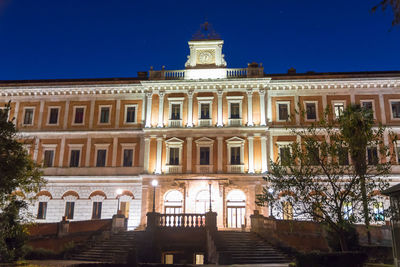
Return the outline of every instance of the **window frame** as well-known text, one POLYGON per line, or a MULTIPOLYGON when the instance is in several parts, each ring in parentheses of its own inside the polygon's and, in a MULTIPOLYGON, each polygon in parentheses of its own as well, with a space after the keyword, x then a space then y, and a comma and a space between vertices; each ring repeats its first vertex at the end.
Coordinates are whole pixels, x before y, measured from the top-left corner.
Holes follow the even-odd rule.
POLYGON ((59 106, 49 106, 48 108, 46 126, 59 126, 60 124, 60 115, 61 107, 59 106), (55 123, 50 123, 51 114, 51 110, 53 109, 57 109, 58 110, 57 117, 57 122, 55 123))
POLYGON ((64 215, 67 220, 72 220, 74 219, 75 211, 75 205, 76 199, 74 200, 70 199, 72 200, 67 199, 69 200, 65 200, 65 210, 64 215), (70 210, 71 210, 71 206, 72 206, 72 210, 71 215, 73 216, 69 217, 67 215, 67 211, 70 210), (68 208, 69 205, 69 210, 68 208))
POLYGON ((134 167, 135 165, 135 153, 136 143, 120 143, 121 149, 121 167, 134 167), (126 150, 129 149, 133 150, 132 155, 132 166, 124 166, 124 150, 126 150))
POLYGON ((333 114, 335 119, 338 119, 343 113, 346 108, 346 101, 338 100, 334 100, 333 102, 332 100, 332 104, 333 114), (339 114, 339 116, 336 112, 336 105, 339 104, 343 105, 342 114, 339 114))
POLYGON ((312 101, 307 100, 305 101, 304 102, 305 118, 304 118, 306 122, 315 122, 319 120, 318 111, 318 101, 312 101), (307 104, 314 104, 315 106, 315 119, 308 119, 307 106, 307 104))
POLYGON ((72 121, 71 125, 74 126, 86 125, 85 124, 86 108, 86 106, 74 105, 73 108, 73 112, 72 121), (79 108, 83 108, 83 110, 82 123, 77 123, 75 122, 76 116, 76 109, 78 109, 79 108))
POLYGON ((283 165, 282 162, 281 153, 280 149, 283 148, 289 148, 290 157, 293 154, 291 144, 295 141, 278 141, 276 142, 275 142, 277 146, 278 150, 277 152, 279 160, 279 164, 283 166, 289 166, 287 165, 283 165))
POLYGON ((22 122, 22 126, 33 126, 34 124, 35 117, 35 113, 36 107, 34 106, 27 106, 23 108, 23 115, 22 122), (31 123, 25 123, 26 110, 29 110, 27 109, 32 109, 32 116, 31 123))
POLYGON ((47 213, 48 201, 40 201, 39 199, 37 213, 36 219, 41 220, 46 220, 47 213), (40 215, 39 211, 42 210, 42 214, 41 215, 43 216, 38 216, 40 215), (43 209, 43 206, 42 209, 41 208, 41 204, 45 204, 43 209))
POLYGON ((68 167, 73 168, 77 168, 81 167, 82 155, 82 149, 84 145, 85 144, 68 144, 69 149, 68 160, 68 167), (78 166, 71 166, 71 160, 72 150, 79 150, 79 157, 78 166))
POLYGON ((109 153, 109 148, 110 144, 94 144, 95 148, 95 152, 94 165, 96 167, 108 167, 107 164, 109 153), (101 150, 105 150, 105 157, 104 166, 97 166, 98 155, 98 151, 101 150))
POLYGON ((276 101, 275 105, 276 111, 276 121, 279 122, 285 122, 290 121, 290 101, 282 101, 278 100, 280 101, 276 101), (287 120, 284 120, 280 119, 279 113, 280 115, 279 109, 279 105, 286 105, 288 110, 288 116, 287 120))
POLYGON ((393 115, 392 103, 394 102, 398 102, 400 105, 400 99, 391 99, 389 100, 390 106, 390 110, 391 120, 400 120, 400 116, 397 118, 396 119, 393 115))
MULTIPOLYGON (((377 147, 375 146, 368 146, 366 150, 367 164, 369 166, 377 164, 379 164, 380 159, 379 155, 379 151, 377 147), (368 155, 368 151, 371 150, 372 148, 372 151, 376 150, 376 163, 374 162, 370 162, 368 155)), ((372 160, 373 160, 372 156, 371 159, 372 160)))
POLYGON ((127 125, 137 124, 138 122, 137 117, 138 109, 138 105, 136 104, 125 104, 124 107, 124 124, 127 125), (127 122, 128 107, 129 108, 130 108, 133 107, 135 108, 135 112, 134 121, 132 122, 127 122))
POLYGON ((372 110, 373 118, 376 119, 376 115, 375 112, 376 114, 375 101, 372 99, 367 99, 363 100, 360 100, 360 105, 363 109, 363 103, 372 103, 372 110))
POLYGON ((111 125, 112 108, 112 105, 99 105, 98 108, 98 125, 111 125), (101 122, 101 116, 103 107, 104 108, 108 108, 108 121, 106 122, 101 122))
POLYGON ((211 97, 197 97, 198 103, 198 120, 212 120, 212 105, 214 97, 213 96, 211 97), (209 118, 201 118, 201 105, 203 104, 208 104, 209 106, 209 118))
POLYGON ((200 166, 211 166, 214 164, 213 159, 213 154, 214 140, 206 137, 202 137, 202 138, 195 140, 196 146, 196 164, 200 166), (207 165, 201 165, 200 162, 200 148, 203 148, 201 147, 205 147, 209 148, 209 153, 210 151, 209 158, 209 164, 207 165))
POLYGON ((227 140, 226 141, 227 143, 228 165, 239 166, 243 166, 244 164, 244 146, 245 140, 242 139, 238 137, 234 137, 227 140), (234 147, 239 147, 240 149, 240 164, 232 164, 231 161, 231 148, 234 147))
POLYGON ((91 219, 94 220, 100 220, 102 215, 102 211, 103 205, 102 206, 103 202, 101 201, 93 200, 92 203, 92 215, 91 219), (95 205, 98 205, 96 209, 95 211, 95 205), (95 212, 96 210, 96 214, 95 212))
POLYGON ((185 142, 175 137, 174 137, 170 139, 165 141, 166 147, 166 166, 182 166, 182 157, 183 143, 185 142), (170 148, 179 148, 179 164, 177 165, 170 165, 170 148))
POLYGON ((55 158, 56 154, 57 144, 42 144, 42 166, 45 167, 55 167, 55 158), (52 151, 53 153, 52 162, 52 166, 45 166, 44 162, 45 158, 45 152, 48 151, 52 151))

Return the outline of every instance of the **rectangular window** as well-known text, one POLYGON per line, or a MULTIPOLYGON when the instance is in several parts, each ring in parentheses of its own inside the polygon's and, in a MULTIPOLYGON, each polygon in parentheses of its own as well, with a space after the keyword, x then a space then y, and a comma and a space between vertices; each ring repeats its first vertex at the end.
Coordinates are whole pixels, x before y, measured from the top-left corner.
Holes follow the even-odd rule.
POLYGON ((53 167, 54 151, 55 150, 45 150, 44 153, 43 166, 46 167, 53 167))
POLYGON ((92 219, 101 219, 102 202, 93 202, 92 219))
POLYGON ((285 103, 279 103, 278 106, 278 120, 281 121, 287 121, 289 117, 289 105, 285 103))
POLYGON ((279 153, 280 161, 281 165, 288 166, 290 165, 290 159, 291 155, 290 151, 290 147, 280 147, 279 149, 279 153))
POLYGON ((66 219, 73 219, 74 213, 74 208, 75 202, 66 202, 65 215, 66 219))
POLYGON ((208 147, 200 147, 200 165, 209 165, 210 163, 210 148, 208 147))
POLYGON ((50 108, 49 115, 49 120, 48 124, 57 124, 58 122, 59 108, 50 108))
POLYGON ((338 153, 339 165, 349 165, 349 155, 348 148, 346 147, 341 147, 340 149, 339 147, 338 153))
POLYGON ((384 209, 383 202, 378 202, 374 204, 374 219, 377 221, 384 221, 385 219, 384 213, 384 209))
POLYGON ((400 101, 392 101, 391 103, 392 115, 393 119, 399 119, 400 117, 400 101))
POLYGON ((306 119, 309 120, 316 120, 316 103, 306 103, 306 119))
POLYGON ((33 123, 34 109, 32 108, 26 108, 24 111, 24 120, 23 124, 26 125, 32 125, 33 123))
POLYGON ((110 108, 108 107, 101 107, 100 110, 100 119, 99 123, 105 123, 103 124, 109 123, 110 108))
POLYGON ((47 206, 47 202, 39 202, 38 208, 37 219, 46 219, 47 206))
POLYGON ((180 104, 171 104, 171 119, 174 120, 179 120, 181 119, 180 112, 180 104))
POLYGON ((344 110, 344 103, 334 103, 333 105, 335 117, 337 118, 341 116, 343 114, 344 110))
POLYGON ((397 162, 399 165, 400 163, 400 146, 397 146, 396 148, 397 162))
POLYGON ((373 111, 373 105, 372 101, 363 101, 361 102, 362 106, 361 104, 362 108, 363 108, 370 111, 373 111))
POLYGON ((195 256, 195 264, 198 265, 203 265, 204 263, 204 254, 200 253, 202 254, 196 253, 195 256))
POLYGON ((126 167, 132 167, 133 163, 133 149, 124 149, 123 156, 123 166, 126 167))
POLYGON ((374 165, 378 164, 378 156, 377 147, 371 147, 367 148, 367 153, 368 165, 374 165))
POLYGON ((75 110, 74 124, 83 124, 84 118, 84 110, 86 110, 82 107, 76 107, 75 110))
POLYGON ((210 119, 210 104, 206 103, 202 103, 201 106, 201 114, 200 118, 203 119, 210 119))
POLYGON ((106 163, 106 156, 107 150, 105 149, 98 149, 97 152, 96 167, 105 167, 106 163))
POLYGON ((80 150, 71 150, 70 157, 70 167, 79 167, 80 157, 80 150))
POLYGON ((170 152, 169 165, 179 165, 179 148, 170 148, 169 150, 170 152))
POLYGON ((126 118, 125 122, 128 123, 134 123, 135 121, 136 111, 136 107, 134 106, 127 106, 126 109, 126 118))
POLYGON ((319 148, 317 147, 309 147, 311 148, 307 148, 308 160, 310 165, 318 165, 319 163, 319 148))
POLYGON ((286 220, 293 220, 293 207, 291 203, 287 201, 283 202, 283 219, 286 220))
POLYGON ((232 119, 239 119, 240 117, 240 103, 230 103, 230 109, 231 107, 230 112, 231 112, 230 117, 232 119))
POLYGON ((173 254, 165 254, 164 263, 165 264, 173 264, 174 262, 173 257, 174 259, 173 254))
POLYGON ((343 205, 344 219, 349 220, 352 215, 352 203, 350 202, 345 202, 343 205))
POLYGON ((240 151, 241 148, 239 147, 231 147, 231 160, 230 164, 233 165, 239 165, 241 164, 240 151))

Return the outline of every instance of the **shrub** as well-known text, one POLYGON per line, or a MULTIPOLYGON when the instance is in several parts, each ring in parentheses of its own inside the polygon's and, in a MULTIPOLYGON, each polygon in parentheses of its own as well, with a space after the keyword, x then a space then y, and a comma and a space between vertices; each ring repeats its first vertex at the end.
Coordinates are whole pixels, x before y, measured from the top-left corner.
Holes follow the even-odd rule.
MULTIPOLYGON (((349 251, 354 251, 359 250, 360 246, 359 245, 359 237, 358 233, 353 225, 349 224, 345 226, 345 234, 347 246, 349 251)), ((340 239, 339 238, 337 233, 328 227, 326 230, 327 236, 326 235, 327 242, 330 248, 334 251, 341 251, 340 239)))
POLYGON ((51 250, 42 248, 33 248, 29 246, 25 246, 24 249, 26 254, 25 255, 25 259, 36 260, 53 259, 57 259, 59 258, 59 254, 51 250))
POLYGON ((336 252, 326 253, 313 252, 309 253, 299 253, 296 257, 296 267, 335 267, 339 266, 354 267, 362 267, 366 261, 368 257, 366 253, 360 252, 336 252))

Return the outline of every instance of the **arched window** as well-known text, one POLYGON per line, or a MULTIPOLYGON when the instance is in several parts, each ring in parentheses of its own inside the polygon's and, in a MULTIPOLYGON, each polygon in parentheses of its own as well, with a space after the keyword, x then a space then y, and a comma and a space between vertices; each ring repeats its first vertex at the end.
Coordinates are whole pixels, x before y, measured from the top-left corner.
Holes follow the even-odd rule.
POLYGON ((227 200, 226 204, 227 208, 227 224, 228 228, 240 228, 244 225, 246 225, 245 212, 246 201, 246 197, 243 191, 236 189, 231 191, 230 191, 227 196, 227 200))
POLYGON ((177 190, 172 190, 168 192, 167 192, 164 199, 164 203, 165 213, 168 214, 175 214, 182 213, 183 200, 183 196, 182 193, 177 190))
MULTIPOLYGON (((196 197, 196 202, 195 207, 196 213, 198 213, 202 214, 208 212, 210 208, 210 197, 209 190, 203 190, 199 192, 196 197)), ((214 199, 211 200, 212 210, 215 210, 214 203, 214 199)))

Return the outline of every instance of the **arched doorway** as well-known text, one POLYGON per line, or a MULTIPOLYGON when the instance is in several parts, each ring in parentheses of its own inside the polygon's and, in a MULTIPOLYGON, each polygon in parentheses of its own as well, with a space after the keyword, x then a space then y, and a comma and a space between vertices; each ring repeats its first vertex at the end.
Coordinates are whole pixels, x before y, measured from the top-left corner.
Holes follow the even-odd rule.
MULTIPOLYGON (((196 213, 204 214, 205 213, 209 211, 210 207, 210 195, 208 190, 203 190, 199 192, 196 197, 195 208, 196 213)), ((212 210, 214 210, 214 199, 211 200, 212 210)))
POLYGON ((246 197, 242 190, 234 189, 236 190, 233 190, 228 193, 226 206, 227 208, 227 224, 228 228, 240 228, 243 226, 241 225, 246 225, 246 219, 245 215, 246 205, 246 197))
POLYGON ((182 213, 183 201, 183 197, 182 193, 177 190, 172 190, 168 192, 167 193, 164 198, 164 209, 166 214, 178 214, 182 213))

